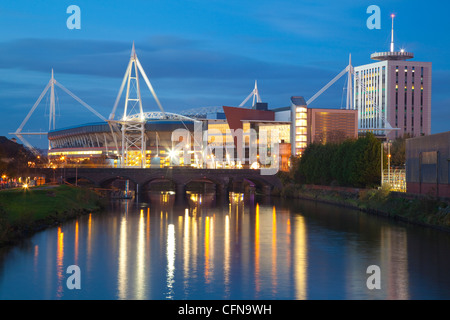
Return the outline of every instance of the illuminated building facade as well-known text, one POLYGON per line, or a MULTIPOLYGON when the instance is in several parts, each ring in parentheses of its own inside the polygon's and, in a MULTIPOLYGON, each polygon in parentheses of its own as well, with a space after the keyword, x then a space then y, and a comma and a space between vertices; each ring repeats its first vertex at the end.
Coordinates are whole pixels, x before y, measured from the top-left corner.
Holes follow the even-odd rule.
MULTIPOLYGON (((121 141, 120 136, 117 132, 112 133, 109 126, 106 122, 98 122, 67 128, 50 131, 48 135, 50 147, 48 154, 50 160, 64 159, 67 162, 77 164, 90 164, 120 167, 120 163, 121 141)), ((182 120, 184 121, 172 120, 148 120, 145 125, 146 156, 145 163, 146 168, 154 167, 158 168, 172 165, 170 155, 174 145, 172 141, 172 132, 178 129, 187 129, 192 132, 194 131, 194 121, 182 120)), ((130 149, 125 166, 132 167, 138 167, 142 161, 139 150, 130 149)), ((179 159, 182 163, 183 158, 179 159)))
POLYGON ((307 129, 308 125, 307 112, 307 106, 305 101, 303 97, 291 97, 291 142, 292 154, 296 156, 301 156, 307 146, 307 129))
POLYGON ((141 167, 144 162, 144 168, 158 168, 174 166, 189 166, 199 168, 233 169, 248 168, 258 169, 270 167, 275 164, 280 170, 289 171, 291 155, 301 156, 306 147, 311 143, 341 142, 347 138, 357 138, 357 110, 317 109, 308 108, 303 97, 291 97, 291 107, 268 110, 266 103, 257 103, 255 109, 225 106, 219 111, 197 119, 184 117, 179 119, 147 119, 144 127, 145 159, 141 159, 142 149, 137 147, 128 149, 125 157, 121 157, 122 143, 120 131, 113 131, 106 121, 50 131, 48 135, 50 145, 49 156, 50 160, 64 159, 64 163, 102 165, 116 167, 141 167), (185 143, 189 150, 189 155, 185 158, 184 150, 174 148, 182 141, 173 141, 173 133, 178 129, 188 130, 191 139, 185 143), (251 132, 255 134, 258 153, 254 159, 251 154, 251 132), (260 157, 261 145, 266 147, 264 157, 271 157, 271 162, 265 164, 260 157), (201 150, 194 151, 196 143, 196 132, 200 128, 201 150), (127 162, 121 164, 122 158, 127 162), (239 136, 242 143, 238 143, 239 136), (276 146, 277 150, 271 150, 276 146), (186 159, 191 160, 187 164, 186 159))
POLYGON ((312 143, 339 143, 349 138, 358 138, 358 117, 357 110, 335 109, 330 109, 308 108, 307 113, 308 124, 307 129, 307 141, 308 145, 312 143))
POLYGON ((290 125, 290 132, 291 154, 297 157, 301 156, 308 145, 312 143, 343 142, 345 139, 358 137, 358 115, 357 110, 337 109, 309 108, 306 103, 303 97, 291 97, 291 107, 286 108, 275 109, 276 114, 275 118, 280 121, 282 120, 287 121, 290 125))
POLYGON ((388 139, 393 139, 408 134, 415 136, 429 135, 431 131, 431 98, 432 62, 426 62, 406 61, 414 58, 414 54, 403 49, 395 52, 394 37, 394 21, 395 15, 392 15, 392 25, 390 51, 373 53, 370 58, 379 62, 365 65, 354 68, 354 106, 358 111, 360 132, 371 131, 388 139))
POLYGON ((387 60, 362 66, 355 67, 354 88, 354 106, 358 110, 359 128, 364 131, 378 130, 374 134, 385 135, 390 139, 394 139, 408 133, 412 136, 430 135, 431 131, 431 96, 432 62, 417 62, 397 60, 387 60))

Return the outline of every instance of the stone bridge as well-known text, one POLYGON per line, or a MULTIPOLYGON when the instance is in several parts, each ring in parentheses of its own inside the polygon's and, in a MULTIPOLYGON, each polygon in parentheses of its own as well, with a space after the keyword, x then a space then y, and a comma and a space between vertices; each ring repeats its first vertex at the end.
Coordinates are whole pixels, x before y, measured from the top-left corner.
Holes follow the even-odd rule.
POLYGON ((45 175, 47 180, 60 179, 67 181, 74 184, 78 180, 85 179, 89 181, 97 187, 107 188, 117 179, 130 181, 130 187, 139 192, 147 188, 150 184, 164 181, 168 181, 172 183, 176 186, 176 192, 182 194, 186 191, 186 187, 189 183, 195 182, 215 184, 217 192, 222 193, 228 192, 233 186, 245 183, 249 184, 265 194, 269 194, 274 187, 281 188, 282 184, 277 175, 261 175, 259 170, 241 169, 211 169, 175 168, 148 169, 134 168, 45 168, 39 169, 39 172, 45 175))

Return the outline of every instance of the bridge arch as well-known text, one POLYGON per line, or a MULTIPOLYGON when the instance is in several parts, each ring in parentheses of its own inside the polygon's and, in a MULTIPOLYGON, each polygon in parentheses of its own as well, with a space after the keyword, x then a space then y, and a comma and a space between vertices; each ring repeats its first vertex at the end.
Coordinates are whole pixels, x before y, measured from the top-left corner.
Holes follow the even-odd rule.
POLYGON ((119 175, 118 176, 110 177, 104 179, 99 182, 99 186, 102 188, 110 189, 111 188, 125 189, 124 184, 125 186, 125 181, 129 180, 129 189, 132 190, 136 190, 136 188, 137 182, 133 179, 127 176, 119 175))
MULTIPOLYGON (((186 185, 194 181, 199 181, 205 184, 210 182, 216 186, 216 191, 231 191, 231 184, 238 185, 244 183, 266 193, 274 187, 281 188, 282 184, 280 180, 276 175, 270 176, 265 176, 260 174, 259 170, 241 169, 201 169, 180 168, 148 169, 125 168, 65 168, 64 173, 65 177, 74 181, 74 177, 85 178, 95 183, 96 187, 110 187, 115 180, 130 180, 130 188, 138 189, 139 192, 148 187, 148 183, 152 184, 158 181, 154 179, 160 179, 169 180, 176 184, 178 193, 184 192, 186 185)), ((52 168, 43 168, 39 171, 49 180, 61 175, 52 168)))
POLYGON ((169 177, 161 176, 156 176, 149 179, 147 179, 142 185, 141 190, 148 191, 174 191, 176 190, 177 182, 173 179, 169 177))
POLYGON ((95 186, 97 186, 97 182, 93 179, 90 177, 83 175, 71 175, 65 177, 65 181, 71 184, 83 185, 86 184, 91 184, 95 186), (84 182, 87 181, 88 183, 84 182))
POLYGON ((241 176, 243 177, 233 179, 232 184, 233 191, 238 192, 256 192, 265 194, 269 194, 272 188, 271 184, 262 179, 253 176, 249 177, 245 176, 241 176))
POLYGON ((201 177, 197 178, 193 178, 188 180, 184 183, 186 192, 187 191, 195 192, 208 193, 215 193, 218 185, 220 185, 220 182, 216 181, 217 180, 201 177))

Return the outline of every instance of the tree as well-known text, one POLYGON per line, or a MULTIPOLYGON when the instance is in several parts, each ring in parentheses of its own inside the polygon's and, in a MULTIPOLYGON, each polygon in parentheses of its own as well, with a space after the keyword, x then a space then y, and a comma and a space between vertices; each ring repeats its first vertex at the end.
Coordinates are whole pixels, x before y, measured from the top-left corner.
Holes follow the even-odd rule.
POLYGON ((368 133, 365 138, 366 143, 365 147, 362 161, 364 165, 361 171, 362 178, 361 181, 363 186, 368 187, 373 187, 380 184, 381 178, 380 168, 381 166, 381 143, 372 133, 368 133))
POLYGON ((318 143, 313 143, 306 148, 302 156, 298 165, 294 170, 297 170, 297 174, 294 173, 295 180, 300 183, 327 185, 337 182, 339 185, 357 187, 372 187, 380 184, 381 176, 380 170, 381 162, 381 144, 373 134, 369 133, 357 140, 347 140, 340 144, 331 143, 323 145, 318 143))
POLYGON ((28 175, 29 172, 28 163, 36 161, 36 157, 27 149, 24 146, 10 140, 5 137, 0 137, 0 173, 12 177, 24 175, 28 175))
POLYGON ((406 140, 410 138, 411 138, 410 134, 408 133, 403 136, 396 139, 392 142, 391 149, 391 165, 395 167, 405 167, 406 159, 406 140))

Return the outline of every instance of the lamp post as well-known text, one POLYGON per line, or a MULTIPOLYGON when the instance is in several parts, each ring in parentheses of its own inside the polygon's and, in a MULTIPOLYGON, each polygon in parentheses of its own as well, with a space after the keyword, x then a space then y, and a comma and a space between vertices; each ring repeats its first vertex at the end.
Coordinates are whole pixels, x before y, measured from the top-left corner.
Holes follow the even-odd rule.
POLYGON ((388 183, 391 184, 390 171, 391 168, 390 167, 391 154, 390 151, 391 140, 389 140, 388 143, 388 183))
POLYGON ((383 185, 383 166, 384 156, 383 158, 384 154, 384 143, 381 143, 381 188, 383 185))

